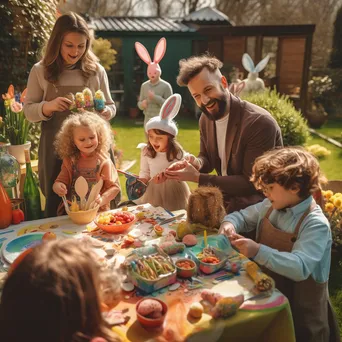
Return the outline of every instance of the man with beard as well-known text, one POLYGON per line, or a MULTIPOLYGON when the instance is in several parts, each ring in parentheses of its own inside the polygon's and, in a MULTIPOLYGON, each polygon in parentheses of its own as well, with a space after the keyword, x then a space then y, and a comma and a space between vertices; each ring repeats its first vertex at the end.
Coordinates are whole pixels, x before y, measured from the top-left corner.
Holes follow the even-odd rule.
POLYGON ((187 161, 177 162, 177 171, 168 170, 165 175, 170 179, 196 182, 201 186, 217 186, 223 193, 227 213, 242 209, 263 200, 262 194, 257 192, 250 180, 253 163, 257 157, 277 146, 283 146, 280 128, 269 112, 253 104, 240 99, 229 92, 227 79, 220 73, 222 62, 213 57, 202 55, 180 60, 180 70, 176 82, 181 86, 187 86, 197 105, 201 109, 202 114, 199 120, 200 134, 200 152, 197 158, 190 156, 187 161), (214 169, 218 175, 210 174, 214 169))

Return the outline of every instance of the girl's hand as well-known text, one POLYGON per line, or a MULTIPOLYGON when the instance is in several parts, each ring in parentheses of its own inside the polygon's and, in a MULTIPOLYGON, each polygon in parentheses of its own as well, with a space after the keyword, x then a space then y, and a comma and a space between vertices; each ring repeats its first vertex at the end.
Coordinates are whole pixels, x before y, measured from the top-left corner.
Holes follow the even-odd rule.
POLYGON ((102 205, 103 200, 101 195, 99 194, 95 200, 95 203, 99 205, 100 208, 102 205))
POLYGON ((259 244, 254 241, 250 239, 242 238, 240 238, 236 240, 231 242, 233 246, 237 248, 240 252, 242 254, 249 258, 254 258, 255 256, 258 252, 260 248, 260 244, 259 244))
POLYGON ((162 172, 153 177, 153 181, 155 184, 159 184, 165 182, 167 179, 167 177, 166 177, 164 172, 162 172))
POLYGON ((144 178, 138 178, 138 180, 146 185, 147 185, 147 184, 149 180, 150 179, 144 178))
POLYGON ((66 195, 67 193, 67 188, 65 184, 61 182, 55 182, 53 185, 53 190, 57 195, 61 197, 66 195))
POLYGON ((185 158, 184 159, 188 161, 191 164, 198 170, 201 168, 201 163, 200 159, 197 158, 193 155, 192 154, 185 156, 185 158))
POLYGON ((230 240, 230 236, 236 235, 236 231, 235 228, 231 222, 222 222, 220 226, 219 231, 218 233, 227 236, 230 240))
POLYGON ((52 116, 53 112, 61 112, 65 111, 69 109, 71 104, 72 104, 72 101, 67 98, 63 97, 58 97, 54 99, 54 100, 46 102, 43 106, 42 110, 44 115, 47 116, 52 116))
POLYGON ((111 114, 112 116, 111 109, 110 111, 109 107, 105 106, 104 111, 103 109, 100 113, 99 111, 99 116, 105 120, 107 120, 107 121, 111 119, 111 114))
POLYGON ((187 165, 186 161, 182 160, 184 161, 179 161, 171 164, 166 170, 167 171, 178 171, 185 168, 187 165))

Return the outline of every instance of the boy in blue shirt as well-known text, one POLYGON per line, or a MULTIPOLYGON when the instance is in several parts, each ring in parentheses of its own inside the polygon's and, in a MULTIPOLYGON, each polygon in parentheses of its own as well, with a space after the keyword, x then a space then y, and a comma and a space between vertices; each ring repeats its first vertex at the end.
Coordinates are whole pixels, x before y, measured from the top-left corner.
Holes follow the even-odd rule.
POLYGON ((235 247, 243 254, 249 258, 253 258, 276 282, 276 286, 289 300, 293 316, 297 341, 340 341, 337 325, 329 300, 328 287, 328 281, 330 268, 332 239, 329 223, 321 209, 313 199, 312 194, 321 188, 321 183, 326 180, 321 174, 319 164, 315 157, 300 147, 288 147, 269 151, 257 158, 254 165, 251 180, 257 189, 262 190, 266 198, 263 202, 258 203, 238 212, 231 213, 224 218, 220 228, 220 233, 228 236, 235 247), (237 233, 248 232, 256 229, 256 241, 245 238, 237 233))

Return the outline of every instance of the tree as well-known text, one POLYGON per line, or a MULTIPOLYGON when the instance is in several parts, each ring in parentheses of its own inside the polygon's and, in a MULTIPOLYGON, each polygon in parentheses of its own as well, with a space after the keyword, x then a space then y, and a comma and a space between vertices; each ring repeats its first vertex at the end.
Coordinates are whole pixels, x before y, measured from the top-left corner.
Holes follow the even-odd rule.
POLYGON ((0 56, 0 92, 4 93, 10 83, 23 88, 26 84, 29 72, 33 64, 37 62, 39 58, 40 50, 49 37, 52 28, 55 21, 56 7, 57 0, 10 0, 0 5, 0 15, 1 19, 0 32, 1 53, 0 56))
POLYGON ((342 8, 341 6, 337 13, 334 25, 334 31, 333 44, 330 62, 330 67, 333 68, 342 68, 342 8))
POLYGON ((117 53, 114 49, 110 48, 112 47, 110 41, 106 39, 100 38, 97 39, 93 41, 92 49, 95 54, 99 59, 101 64, 107 71, 111 69, 111 65, 115 64, 116 63, 115 56, 117 53))

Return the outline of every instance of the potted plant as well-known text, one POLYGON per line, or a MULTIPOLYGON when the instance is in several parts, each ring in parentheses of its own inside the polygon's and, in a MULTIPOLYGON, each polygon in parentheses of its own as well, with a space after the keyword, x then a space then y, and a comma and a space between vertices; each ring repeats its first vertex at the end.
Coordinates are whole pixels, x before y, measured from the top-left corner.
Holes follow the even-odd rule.
POLYGON ((29 131, 31 124, 25 117, 23 110, 23 104, 25 97, 26 93, 26 89, 16 98, 14 93, 14 89, 13 85, 10 85, 7 93, 2 95, 4 101, 5 111, 5 115, 2 121, 0 138, 0 142, 8 142, 11 144, 8 148, 9 153, 13 155, 21 164, 25 163, 24 150, 30 148, 31 142, 27 141, 29 131))

